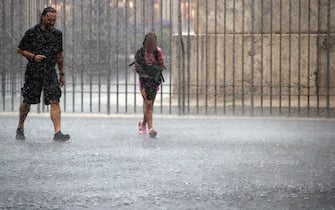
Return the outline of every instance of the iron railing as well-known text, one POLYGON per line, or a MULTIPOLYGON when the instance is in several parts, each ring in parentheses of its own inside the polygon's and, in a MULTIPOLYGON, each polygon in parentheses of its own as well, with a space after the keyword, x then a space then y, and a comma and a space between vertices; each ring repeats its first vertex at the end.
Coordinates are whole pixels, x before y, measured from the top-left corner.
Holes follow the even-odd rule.
MULTIPOLYGON (((135 50, 141 46, 144 35, 150 31, 155 31, 165 55, 165 62, 168 70, 164 73, 166 81, 161 87, 156 99, 155 112, 167 114, 273 115, 296 116, 317 116, 334 117, 335 97, 335 58, 335 3, 331 0, 213 0, 89 0, 85 1, 63 0, 0 0, 1 16, 0 81, 0 108, 2 112, 17 112, 21 98, 19 93, 23 83, 26 60, 16 54, 16 48, 25 31, 29 28, 38 23, 41 10, 46 6, 54 6, 58 11, 57 28, 63 31, 66 77, 66 84, 63 89, 62 110, 68 112, 119 113, 142 113, 142 100, 139 92, 137 75, 127 66, 132 61, 135 50)), ((43 104, 35 106, 37 112, 46 112, 49 108, 43 104)))

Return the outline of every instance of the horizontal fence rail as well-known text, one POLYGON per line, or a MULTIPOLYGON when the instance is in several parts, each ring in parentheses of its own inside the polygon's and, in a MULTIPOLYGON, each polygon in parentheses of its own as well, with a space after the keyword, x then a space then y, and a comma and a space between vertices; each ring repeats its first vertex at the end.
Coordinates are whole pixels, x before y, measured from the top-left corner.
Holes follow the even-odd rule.
MULTIPOLYGON (((133 68, 128 66, 134 59, 135 50, 142 46, 143 39, 146 33, 154 31, 158 38, 158 45, 162 48, 167 69, 164 73, 165 81, 161 86, 155 101, 155 113, 171 114, 246 115, 306 116, 315 117, 335 117, 335 4, 333 0, 152 0, 89 0, 85 1, 65 0, 0 0, 0 45, 0 78, 1 82, 0 111, 5 112, 18 112, 24 78, 26 60, 16 53, 16 48, 25 31, 38 23, 40 14, 45 6, 54 6, 58 13, 56 27, 62 31, 65 57, 66 84, 63 88, 62 102, 62 110, 68 112, 117 113, 142 113, 143 103, 139 90, 138 77, 133 68)), ((34 112, 48 112, 50 107, 40 104, 32 108, 34 112)))

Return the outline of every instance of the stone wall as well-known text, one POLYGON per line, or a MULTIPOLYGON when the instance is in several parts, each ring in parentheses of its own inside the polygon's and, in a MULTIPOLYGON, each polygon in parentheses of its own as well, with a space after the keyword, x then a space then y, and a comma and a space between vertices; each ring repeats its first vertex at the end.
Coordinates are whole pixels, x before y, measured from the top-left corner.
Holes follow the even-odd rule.
MULTIPOLYGON (((271 21, 272 23, 272 33, 287 33, 290 31, 293 33, 299 33, 299 0, 254 0, 255 16, 254 20, 255 24, 254 30, 256 34, 259 33, 271 33, 271 21), (291 18, 290 15, 290 2, 291 4, 291 18), (291 30, 290 27, 290 18, 291 20, 291 30)), ((234 0, 217 0, 217 33, 222 34, 224 33, 224 23, 225 3, 226 1, 226 33, 234 33, 234 15, 235 17, 235 33, 242 33, 243 11, 244 9, 244 33, 252 33, 252 0, 235 0, 235 8, 234 5, 234 0)), ((301 14, 301 33, 318 33, 318 22, 320 22, 320 32, 327 32, 327 0, 321 0, 318 6, 318 0, 304 0, 300 0, 301 14), (309 31, 308 17, 310 14, 310 29, 309 31), (308 10, 309 6, 309 1, 310 1, 310 10, 308 10), (320 9, 320 15, 318 12, 320 9)), ((215 1, 206 0, 199 0, 199 5, 194 4, 194 10, 197 11, 196 7, 199 6, 199 29, 197 28, 197 24, 194 24, 197 34, 202 34, 206 33, 206 1, 208 2, 208 33, 214 34, 215 30, 215 1)), ((335 13, 335 6, 334 1, 330 0, 331 19, 331 32, 335 33, 335 13)), ((197 17, 194 18, 196 21, 197 17)))
MULTIPOLYGON (((243 93, 247 96, 253 94, 258 95, 263 94, 267 96, 271 94, 276 95, 280 94, 284 97, 290 95, 294 96, 311 94, 326 95, 328 78, 331 86, 330 94, 335 95, 335 40, 335 4, 331 3, 330 28, 331 33, 327 34, 327 1, 321 1, 320 8, 320 33, 318 33, 318 0, 311 0, 310 17, 310 24, 308 24, 308 0, 301 0, 301 26, 299 30, 299 1, 291 1, 291 18, 289 11, 289 0, 282 0, 282 9, 280 9, 280 0, 273 0, 272 7, 270 1, 265 1, 255 0, 255 22, 254 33, 252 33, 251 10, 251 1, 244 1, 244 21, 242 20, 243 14, 242 0, 235 0, 235 8, 232 0, 226 2, 226 29, 224 25, 224 0, 218 0, 217 9, 217 35, 215 35, 215 22, 214 1, 208 1, 208 27, 206 35, 206 13, 205 0, 200 0, 199 9, 199 27, 194 24, 196 34, 183 35, 182 39, 175 35, 173 41, 173 67, 174 71, 173 78, 174 84, 182 83, 183 91, 179 93, 194 96, 198 94, 206 95, 210 98, 216 97, 220 101, 224 94, 230 96, 234 94, 238 98, 243 93), (182 59, 186 68, 178 70, 184 72, 185 77, 181 78, 181 74, 177 73, 182 49, 178 46, 180 40, 183 41, 185 55, 182 59), (234 12, 235 10, 235 31, 233 26, 234 12), (329 71, 327 71, 327 61, 329 57, 329 71), (271 28, 271 9, 272 8, 272 31, 271 28), (254 52, 252 52, 252 40, 254 44, 254 52), (250 63, 253 55, 254 64, 250 63), (188 58, 191 63, 188 67, 188 58)), ((178 85, 173 91, 178 94, 178 85)))

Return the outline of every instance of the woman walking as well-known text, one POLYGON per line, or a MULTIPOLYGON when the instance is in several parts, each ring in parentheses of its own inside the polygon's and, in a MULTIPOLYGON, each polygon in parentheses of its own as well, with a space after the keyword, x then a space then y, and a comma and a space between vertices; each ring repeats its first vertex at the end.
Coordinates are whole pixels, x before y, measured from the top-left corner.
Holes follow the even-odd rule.
POLYGON ((158 132, 153 128, 153 108, 156 95, 160 85, 164 80, 162 73, 163 69, 166 69, 164 63, 164 58, 163 54, 162 49, 157 46, 157 35, 153 32, 149 32, 151 33, 146 34, 145 38, 143 42, 143 46, 139 49, 137 51, 135 55, 135 66, 136 70, 139 75, 140 90, 143 98, 144 104, 144 115, 142 120, 138 123, 139 129, 139 135, 147 135, 147 125, 148 127, 149 136, 155 138, 158 132))

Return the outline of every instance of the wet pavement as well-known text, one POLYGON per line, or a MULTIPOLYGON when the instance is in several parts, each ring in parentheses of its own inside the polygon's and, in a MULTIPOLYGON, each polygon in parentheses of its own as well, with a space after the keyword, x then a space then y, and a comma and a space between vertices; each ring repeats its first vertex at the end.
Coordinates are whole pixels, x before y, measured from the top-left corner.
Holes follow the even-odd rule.
POLYGON ((63 143, 53 141, 52 123, 46 115, 33 114, 27 118, 25 131, 27 140, 22 141, 14 139, 17 122, 17 115, 0 113, 0 209, 159 209, 335 209, 335 120, 321 119, 303 119, 231 117, 193 117, 157 116, 154 121, 158 134, 156 139, 137 136, 137 125, 140 115, 97 116, 64 114, 62 124, 63 132, 71 134, 71 141, 63 143))

